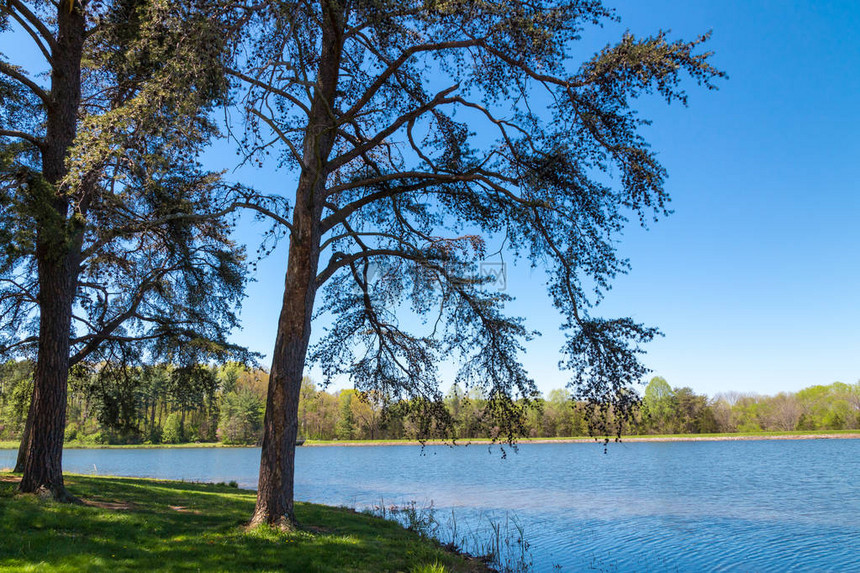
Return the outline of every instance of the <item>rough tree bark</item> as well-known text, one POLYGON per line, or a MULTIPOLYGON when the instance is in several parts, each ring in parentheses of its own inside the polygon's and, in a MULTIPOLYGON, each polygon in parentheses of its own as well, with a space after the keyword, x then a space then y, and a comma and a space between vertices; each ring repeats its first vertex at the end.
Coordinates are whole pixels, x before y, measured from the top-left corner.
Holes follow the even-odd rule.
POLYGON ((265 416, 257 501, 250 525, 266 524, 289 528, 295 524, 294 505, 294 467, 299 399, 310 336, 320 249, 323 196, 327 178, 326 164, 335 140, 336 130, 330 111, 335 99, 342 51, 344 20, 343 6, 335 2, 327 2, 321 46, 322 50, 310 116, 303 147, 304 162, 296 193, 283 300, 278 325, 269 383, 265 416))
POLYGON ((37 223, 36 255, 39 277, 40 328, 32 407, 32 422, 28 439, 21 447, 26 448, 20 492, 28 493, 48 490, 54 498, 63 501, 75 501, 64 488, 62 469, 62 452, 65 424, 72 310, 80 264, 83 226, 77 219, 59 185, 67 173, 66 156, 76 136, 77 118, 81 96, 81 60, 85 36, 85 19, 80 7, 65 0, 58 6, 56 49, 52 55, 51 92, 48 107, 45 143, 42 150, 42 182, 31 182, 32 191, 41 208, 37 223))
POLYGON ((24 429, 19 447, 15 466, 13 472, 16 473, 22 473, 24 470, 24 466, 26 459, 26 445, 28 442, 32 426, 33 412, 33 408, 32 391, 31 393, 30 405, 29 407, 24 429))

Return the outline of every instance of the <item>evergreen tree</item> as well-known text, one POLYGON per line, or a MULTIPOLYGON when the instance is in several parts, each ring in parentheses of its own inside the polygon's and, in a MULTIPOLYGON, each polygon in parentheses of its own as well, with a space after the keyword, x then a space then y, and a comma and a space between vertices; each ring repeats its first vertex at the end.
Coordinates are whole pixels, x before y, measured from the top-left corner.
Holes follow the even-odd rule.
POLYGON ((595 302, 627 264, 614 251, 613 240, 630 214, 643 220, 666 213, 665 172, 638 129, 642 122, 630 105, 637 96, 653 92, 670 101, 687 101, 680 82, 685 74, 708 86, 721 73, 709 64, 709 53, 696 53, 705 36, 691 42, 670 40, 664 32, 640 39, 629 34, 590 57, 574 61, 576 42, 585 28, 614 17, 598 1, 522 2, 335 0, 327 2, 277 1, 263 3, 250 21, 248 47, 233 74, 248 109, 248 154, 260 160, 280 143, 281 162, 298 173, 297 188, 282 190, 290 210, 277 219, 289 239, 285 284, 273 353, 255 521, 287 525, 293 520, 294 448, 299 398, 315 308, 336 317, 335 324, 312 354, 328 377, 346 373, 361 391, 378 390, 391 401, 409 404, 419 429, 451 436, 451 420, 445 408, 435 365, 443 357, 460 358, 459 383, 486 388, 485 424, 501 439, 513 440, 522 430, 524 401, 536 397, 536 388, 517 357, 530 333, 522 320, 504 314, 505 297, 487 284, 492 278, 477 272, 489 238, 503 236, 509 249, 546 268, 551 297, 569 334, 563 351, 578 397, 619 413, 634 406, 634 395, 624 390, 646 373, 636 354, 657 332, 628 318, 606 319, 592 315, 595 302), (418 314, 437 312, 426 331, 408 329, 393 311, 408 305, 418 314), (618 185, 609 186, 601 173, 612 170, 618 185))
MULTIPOLYGON (((11 0, 0 5, 0 32, 13 33, 41 56, 49 75, 17 65, 0 54, 0 237, 0 355, 36 354, 33 397, 18 462, 24 474, 19 488, 26 493, 46 488, 59 500, 73 500, 63 486, 61 458, 70 367, 83 361, 155 353, 154 341, 172 340, 171 344, 193 345, 204 339, 225 347, 224 331, 236 323, 232 308, 240 296, 245 281, 240 265, 241 253, 229 239, 229 229, 218 216, 230 208, 222 203, 218 177, 202 170, 194 158, 215 131, 206 113, 225 93, 219 64, 226 51, 225 32, 236 18, 219 2, 157 2, 143 0, 32 2, 11 0), (139 341, 134 352, 120 347, 139 341)), ((26 48, 11 55, 25 58, 26 48)))

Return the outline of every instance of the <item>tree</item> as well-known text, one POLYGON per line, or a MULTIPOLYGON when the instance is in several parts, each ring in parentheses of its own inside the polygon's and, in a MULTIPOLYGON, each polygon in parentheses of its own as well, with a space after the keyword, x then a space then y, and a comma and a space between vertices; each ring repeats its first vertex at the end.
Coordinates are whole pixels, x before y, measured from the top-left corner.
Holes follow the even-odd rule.
POLYGON ((691 42, 669 40, 664 32, 641 39, 628 34, 584 61, 573 61, 573 46, 584 28, 615 17, 597 1, 531 2, 332 0, 323 2, 269 1, 253 14, 244 59, 231 72, 248 112, 248 160, 260 160, 278 144, 283 152, 279 160, 298 174, 296 188, 281 195, 290 208, 278 221, 289 242, 285 284, 274 349, 265 421, 257 504, 252 522, 288 525, 293 519, 293 472, 298 403, 317 295, 322 294, 319 309, 335 317, 335 324, 309 356, 320 363, 327 378, 345 372, 360 391, 376 389, 393 402, 408 395, 416 417, 435 419, 421 428, 451 432, 434 364, 444 355, 460 359, 459 383, 486 387, 488 426, 510 441, 522 431, 523 408, 538 392, 517 358, 523 342, 532 335, 522 320, 504 314, 505 296, 492 290, 477 270, 488 239, 497 238, 511 251, 546 268, 550 293, 568 336, 563 352, 578 397, 621 411, 631 408, 636 396, 625 390, 646 372, 638 359, 639 347, 658 333, 628 318, 606 319, 592 315, 593 305, 627 263, 615 254, 613 240, 631 214, 643 221, 666 213, 665 171, 638 130, 642 122, 631 108, 633 98, 652 91, 670 102, 687 100, 680 82, 685 74, 708 87, 721 73, 709 64, 709 53, 695 53, 706 35, 691 42), (424 330, 407 328, 395 311, 438 314, 424 330), (611 171, 618 185, 609 185, 604 174, 611 171))
POLYGON ((336 435, 338 440, 352 440, 355 436, 355 424, 352 403, 358 399, 355 390, 345 389, 340 392, 338 397, 339 401, 339 415, 336 427, 336 435))
MULTIPOLYGON (((313 382, 307 376, 303 381, 300 399, 299 415, 301 435, 307 438, 322 440, 331 440, 336 438, 336 424, 339 408, 338 397, 323 391, 317 391, 313 382)), ((261 399, 265 400, 265 393, 261 399)))
POLYGON ((860 427, 860 381, 859 381, 853 385, 847 387, 845 399, 850 405, 854 418, 851 424, 852 429, 860 427))
POLYGON ((0 58, 0 90, 4 94, 0 118, 0 235, 4 240, 0 261, 0 354, 36 353, 33 395, 20 453, 23 493, 46 489, 58 500, 72 500, 63 486, 61 459, 69 368, 85 359, 160 353, 165 346, 213 344, 228 349, 223 333, 236 322, 231 309, 242 293, 241 253, 229 239, 227 225, 217 216, 230 209, 221 204, 218 178, 201 170, 194 157, 214 131, 206 113, 223 93, 224 81, 219 72, 230 14, 220 3, 132 0, 92 3, 82 0, 52 2, 11 0, 0 7, 0 30, 30 41, 50 73, 43 76, 0 58))
POLYGON ((263 407, 264 403, 262 398, 255 393, 251 388, 243 387, 225 394, 222 399, 218 432, 222 441, 227 444, 254 444, 259 442, 259 431, 262 425, 263 407))
POLYGON ((734 423, 732 409, 737 400, 737 393, 722 393, 714 396, 711 402, 711 406, 717 426, 718 431, 727 432, 733 432, 737 429, 734 423))
POLYGON ((547 430, 549 430, 548 435, 559 436, 573 436, 578 435, 574 427, 573 414, 573 405, 571 402, 570 392, 563 389, 555 389, 549 392, 546 404, 546 416, 551 419, 552 428, 547 430))
POLYGON ((671 430, 675 406, 674 399, 674 392, 671 387, 665 379, 661 377, 653 377, 646 387, 642 405, 645 415, 653 429, 660 433, 669 433, 671 430))
POLYGON ((674 427, 673 431, 677 433, 708 433, 716 431, 717 422, 712 409, 708 402, 707 395, 697 395, 690 387, 683 387, 673 389, 674 427))
POLYGON ((10 360, 0 365, 0 439, 14 439, 19 437, 26 417, 29 404, 29 398, 32 393, 33 364, 28 360, 22 360, 18 361, 10 360))
POLYGON ((803 412, 800 405, 797 400, 794 394, 781 393, 767 400, 765 416, 768 430, 791 431, 796 429, 803 412))

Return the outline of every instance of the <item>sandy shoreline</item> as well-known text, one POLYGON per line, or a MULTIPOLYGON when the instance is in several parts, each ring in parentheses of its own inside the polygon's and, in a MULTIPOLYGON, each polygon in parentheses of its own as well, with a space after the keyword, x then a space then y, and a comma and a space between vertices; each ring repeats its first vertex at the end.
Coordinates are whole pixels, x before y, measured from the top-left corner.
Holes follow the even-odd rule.
MULTIPOLYGON (((650 437, 644 436, 622 437, 620 443, 641 442, 691 442, 714 441, 799 440, 824 439, 860 439, 860 432, 831 434, 826 433, 816 434, 758 435, 720 436, 660 436, 650 437)), ((361 447, 384 446, 415 446, 422 444, 417 441, 376 441, 354 442, 318 442, 308 441, 301 447, 361 447)), ((566 438, 548 439, 537 438, 519 440, 517 444, 587 443, 603 443, 603 439, 595 438, 566 438)), ((459 446, 478 445, 493 445, 492 440, 458 440, 455 444, 459 446)), ((451 445, 449 441, 427 440, 424 445, 451 445)))

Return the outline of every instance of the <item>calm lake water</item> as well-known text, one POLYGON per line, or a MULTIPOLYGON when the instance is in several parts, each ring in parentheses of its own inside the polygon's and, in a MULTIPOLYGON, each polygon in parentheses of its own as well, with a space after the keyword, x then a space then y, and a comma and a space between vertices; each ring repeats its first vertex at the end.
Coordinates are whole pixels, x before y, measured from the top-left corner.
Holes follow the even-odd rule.
MULTIPOLYGON (((530 545, 526 557, 536 570, 597 571, 860 571, 860 439, 819 440, 646 443, 611 444, 606 455, 598 444, 526 444, 503 459, 497 448, 479 447, 306 447, 297 449, 297 499, 359 508, 416 502, 419 509, 432 503, 437 521, 445 525, 437 534, 449 542, 456 521, 457 536, 468 544, 489 539, 494 521, 514 543, 518 524, 530 545)), ((66 450, 63 467, 70 472, 152 477, 213 482, 235 480, 244 488, 255 488, 259 459, 259 449, 151 449, 143 450, 66 450)), ((13 466, 15 451, 0 451, 0 467, 13 466)), ((512 546, 510 556, 517 557, 522 551, 512 546)))

